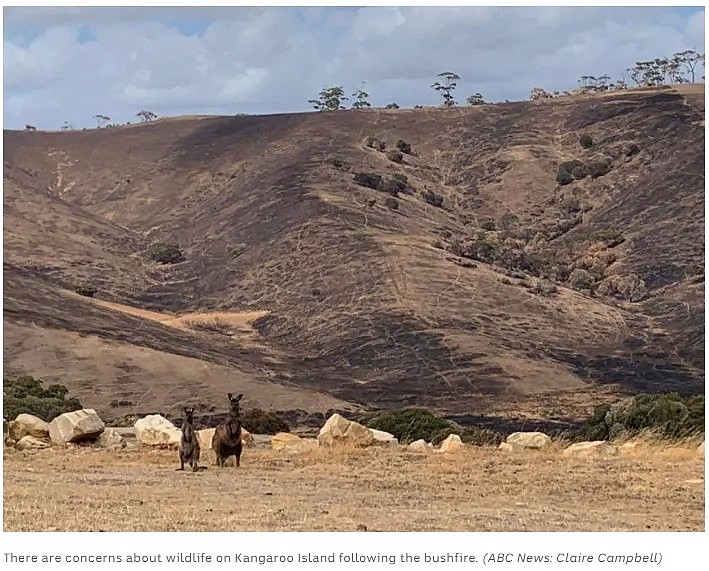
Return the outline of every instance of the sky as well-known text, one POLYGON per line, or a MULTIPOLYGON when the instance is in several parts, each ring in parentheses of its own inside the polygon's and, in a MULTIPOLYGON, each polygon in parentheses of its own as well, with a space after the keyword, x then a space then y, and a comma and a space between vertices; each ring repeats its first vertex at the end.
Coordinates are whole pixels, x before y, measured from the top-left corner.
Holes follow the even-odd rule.
POLYGON ((164 117, 186 114, 263 114, 313 111, 310 103, 325 86, 342 85, 348 97, 363 84, 374 107, 394 102, 403 107, 440 104, 441 98, 430 86, 441 72, 452 71, 461 77, 454 95, 460 103, 476 91, 489 101, 527 99, 533 86, 554 90, 572 89, 581 75, 621 77, 624 70, 638 61, 667 56, 691 48, 704 53, 704 8, 670 7, 506 7, 208 7, 200 8, 178 7, 5 7, 3 23, 4 128, 16 129, 30 123, 41 129, 59 129, 66 121, 76 128, 97 126, 93 115, 104 114, 116 123, 137 122, 136 113, 144 108, 164 117))

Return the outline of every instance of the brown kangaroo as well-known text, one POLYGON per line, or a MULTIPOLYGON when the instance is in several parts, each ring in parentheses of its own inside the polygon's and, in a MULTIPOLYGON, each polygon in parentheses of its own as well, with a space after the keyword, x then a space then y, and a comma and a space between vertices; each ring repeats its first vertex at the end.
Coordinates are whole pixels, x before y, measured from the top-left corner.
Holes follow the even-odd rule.
POLYGON ((194 422, 193 417, 194 411, 194 407, 190 408, 184 407, 185 418, 181 427, 182 433, 179 456, 180 460, 180 466, 179 470, 184 470, 185 464, 191 465, 193 471, 196 472, 198 469, 198 463, 200 455, 200 445, 194 427, 194 422))
POLYGON ((239 403, 243 397, 243 393, 233 397, 232 393, 228 393, 230 405, 229 415, 226 421, 221 424, 216 428, 212 441, 212 448, 216 455, 216 464, 220 467, 224 466, 225 460, 231 456, 235 456, 236 463, 236 467, 240 467, 240 458, 242 451, 241 421, 239 403))

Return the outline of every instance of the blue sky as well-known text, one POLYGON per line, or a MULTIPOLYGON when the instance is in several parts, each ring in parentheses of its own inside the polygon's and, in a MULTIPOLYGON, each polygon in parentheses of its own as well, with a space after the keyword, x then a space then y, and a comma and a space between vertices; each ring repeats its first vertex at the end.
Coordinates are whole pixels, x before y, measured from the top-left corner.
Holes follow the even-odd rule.
POLYGON ((311 110, 308 102, 325 86, 342 85, 349 95, 365 81, 373 105, 382 106, 393 101, 402 106, 438 104, 440 98, 430 87, 439 72, 451 70, 462 76, 456 94, 459 102, 475 91, 494 101, 525 99, 534 85, 551 90, 571 89, 580 75, 610 75, 618 78, 634 61, 665 56, 686 49, 704 50, 704 8, 677 8, 451 7, 329 7, 255 8, 8 7, 4 8, 4 128, 22 128, 27 122, 45 129, 58 129, 66 120, 76 127, 94 126, 93 116, 101 112, 116 122, 136 121, 135 112, 147 108, 161 116, 195 113, 218 114, 299 112, 311 110))

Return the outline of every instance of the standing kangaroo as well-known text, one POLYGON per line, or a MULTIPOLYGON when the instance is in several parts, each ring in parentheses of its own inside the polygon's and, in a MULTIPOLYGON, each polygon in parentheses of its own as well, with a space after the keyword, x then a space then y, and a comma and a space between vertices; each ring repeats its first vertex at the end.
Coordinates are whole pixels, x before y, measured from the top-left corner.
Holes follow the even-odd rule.
POLYGON ((231 456, 235 456, 236 463, 236 467, 240 467, 240 458, 242 451, 241 419, 240 412, 239 403, 243 396, 242 394, 235 396, 228 392, 230 406, 229 415, 226 421, 221 424, 216 428, 212 441, 212 448, 216 455, 216 465, 223 468, 226 459, 231 456))
POLYGON ((184 408, 185 418, 181 427, 182 433, 179 456, 180 460, 180 466, 179 470, 184 470, 185 464, 191 465, 193 471, 196 472, 198 469, 198 463, 200 455, 200 445, 194 427, 193 415, 194 413, 194 407, 190 408, 186 407, 184 408))

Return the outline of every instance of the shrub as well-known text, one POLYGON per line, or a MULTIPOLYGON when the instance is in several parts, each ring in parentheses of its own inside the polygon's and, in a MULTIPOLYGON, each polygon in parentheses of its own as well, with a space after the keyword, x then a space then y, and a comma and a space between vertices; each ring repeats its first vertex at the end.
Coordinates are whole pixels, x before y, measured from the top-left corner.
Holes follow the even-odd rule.
POLYGON ((511 230, 516 227, 519 221, 518 216, 511 212, 507 212, 503 214, 500 220, 499 225, 502 230, 511 230))
POLYGON ((89 285, 80 285, 75 287, 75 291, 77 294, 88 297, 93 297, 98 291, 96 287, 89 285))
POLYGON ((421 408, 410 407, 402 409, 384 412, 362 418, 360 422, 371 428, 388 432, 392 434, 402 443, 407 443, 422 439, 430 442, 445 429, 452 429, 455 425, 450 421, 421 408))
POLYGON ((593 139, 590 135, 586 134, 582 134, 579 138, 579 144, 580 144, 582 148, 587 149, 593 146, 593 139))
POLYGON ((424 190, 426 191, 421 191, 421 196, 423 200, 432 205, 438 207, 442 207, 443 203, 443 197, 429 190, 424 190))
POLYGON ((371 136, 366 136, 363 141, 363 145, 366 147, 374 148, 378 146, 378 141, 375 137, 371 136))
POLYGON ((583 289, 590 289, 594 286, 595 281, 592 275, 587 271, 583 269, 577 268, 571 272, 569 277, 569 281, 573 288, 578 290, 583 289))
POLYGON ((562 185, 570 184, 575 179, 581 179, 587 176, 586 166, 581 161, 575 160, 567 161, 561 164, 558 168, 556 178, 557 182, 562 185))
POLYGON ((411 154, 412 150, 411 145, 402 139, 399 139, 396 143, 396 147, 403 153, 407 154, 411 154))
POLYGON ((81 409, 82 405, 78 399, 68 396, 68 390, 65 386, 58 384, 53 384, 43 389, 41 381, 30 376, 21 376, 15 379, 4 378, 3 385, 3 415, 5 419, 15 419, 19 414, 26 413, 32 414, 48 422, 63 413, 81 409))
POLYGON ((376 148, 381 151, 384 151, 386 148, 386 143, 383 141, 378 141, 375 147, 376 148))
POLYGON ((604 243, 607 247, 612 248, 624 242, 625 238, 622 231, 615 228, 606 228, 595 233, 592 237, 593 241, 604 243))
POLYGON ((494 231, 498 228, 494 219, 485 219, 481 221, 480 227, 485 230, 488 231, 494 231))
POLYGON ((392 150, 387 153, 387 158, 393 162, 398 163, 404 162, 403 161, 403 153, 397 150, 392 150))
POLYGON ((333 158, 330 162, 332 166, 333 166, 336 168, 341 168, 345 165, 344 164, 342 160, 337 158, 333 158))
POLYGON ((387 104, 385 107, 385 109, 398 109, 400 108, 399 105, 393 102, 394 103, 387 104))
POLYGON ((573 213, 580 212, 582 209, 580 200, 577 197, 571 196, 565 198, 562 202, 562 208, 568 212, 573 213))
POLYGON ((151 255, 152 259, 163 264, 171 264, 180 262, 184 260, 182 253, 178 245, 168 244, 166 245, 159 245, 153 248, 151 255))
POLYGON ((254 409, 242 415, 242 425, 247 431, 253 434, 275 434, 279 432, 290 432, 290 428, 286 422, 274 412, 259 410, 261 409, 254 409))
POLYGON ((594 159, 588 163, 587 167, 588 173, 593 178, 597 178, 606 174, 611 171, 612 165, 612 158, 604 156, 594 159))
POLYGON ((384 201, 385 206, 393 210, 398 210, 399 204, 398 200, 396 198, 392 197, 387 197, 384 201))
POLYGON ((669 438, 681 438, 704 433, 705 405, 705 395, 698 395, 685 399, 674 393, 665 393, 663 394, 645 394, 622 399, 612 404, 606 404, 596 407, 592 416, 576 431, 572 435, 575 439, 592 440, 604 440, 635 435, 642 431, 648 430, 669 438))
POLYGON ((408 183, 408 178, 405 174, 397 173, 392 174, 392 178, 403 183, 405 185, 409 184, 408 183))
POLYGON ((358 184, 370 188, 377 190, 381 184, 382 176, 372 173, 359 172, 354 174, 354 181, 358 184))
POLYGON ((625 157, 630 157, 634 156, 640 152, 639 146, 634 142, 630 142, 622 147, 622 152, 625 157))
POLYGON ((557 293, 558 291, 557 285, 548 280, 544 279, 539 279, 534 281, 534 282, 530 289, 533 293, 541 295, 547 297, 551 296, 557 293))
POLYGON ((382 181, 379 186, 379 190, 387 192, 393 196, 398 196, 399 191, 403 191, 406 187, 405 183, 399 179, 394 177, 382 181))

